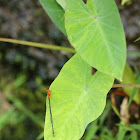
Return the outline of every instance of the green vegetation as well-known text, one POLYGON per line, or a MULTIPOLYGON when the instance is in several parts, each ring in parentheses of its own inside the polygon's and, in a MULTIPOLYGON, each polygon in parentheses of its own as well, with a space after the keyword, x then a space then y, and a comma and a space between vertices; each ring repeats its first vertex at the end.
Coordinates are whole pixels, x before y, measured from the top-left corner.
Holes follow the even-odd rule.
MULTIPOLYGON (((54 45, 4 38, 0 38, 0 41, 18 44, 12 47, 6 47, 10 44, 1 43, 0 54, 0 140, 30 139, 43 140, 55 139, 58 140, 68 139, 79 140, 138 140, 140 137, 140 116, 139 112, 140 98, 139 89, 128 84, 140 84, 140 71, 138 65, 134 60, 131 66, 126 62, 126 46, 124 33, 117 6, 113 0, 109 0, 108 2, 104 2, 101 0, 76 0, 40 0, 40 2, 51 19, 67 38, 74 48, 64 47, 65 43, 60 46, 58 44, 54 45), (48 99, 45 90, 49 88, 51 95, 50 100, 55 138, 52 134, 52 125, 48 99), (116 78, 115 82, 126 85, 120 89, 112 89, 115 77, 116 78), (30 46, 24 49, 20 45, 30 46), (46 118, 45 115, 45 99, 46 101, 46 118), (49 50, 53 53, 46 52, 45 49, 49 50), (66 57, 62 63, 62 56, 66 57), (22 49, 18 52, 17 54, 17 49, 22 49), (12 53, 8 53, 13 49, 12 53), (34 57, 30 56, 31 53, 34 57), (68 61, 64 64, 67 59, 68 61)), ((138 59, 140 55, 138 51, 128 52, 129 59, 134 57, 138 59)), ((44 34, 44 28, 37 30, 38 35, 44 34)), ((125 0, 120 4, 124 5, 130 3, 125 0)), ((132 43, 139 43, 139 38, 132 43)), ((3 21, 0 19, 0 26, 3 21)), ((35 13, 38 14, 39 10, 35 13)))

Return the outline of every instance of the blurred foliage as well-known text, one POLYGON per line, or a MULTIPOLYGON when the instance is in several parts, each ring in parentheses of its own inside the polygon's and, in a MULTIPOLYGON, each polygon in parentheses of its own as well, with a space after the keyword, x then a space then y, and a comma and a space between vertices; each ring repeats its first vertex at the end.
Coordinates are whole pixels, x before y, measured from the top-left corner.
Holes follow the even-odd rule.
POLYGON ((25 75, 19 75, 14 81, 11 76, 7 82, 7 78, 1 78, 0 83, 0 90, 1 102, 4 98, 4 102, 1 106, 2 111, 0 113, 0 130, 1 136, 0 134, 0 139, 4 140, 5 139, 26 139, 28 134, 31 138, 32 137, 35 139, 43 130, 44 125, 45 107, 45 100, 46 94, 45 96, 44 92, 47 87, 42 86, 41 83, 41 79, 37 78, 37 84, 41 85, 40 86, 39 90, 34 91, 36 92, 31 91, 27 86, 26 88, 26 80, 25 75), (7 104, 7 108, 5 110, 5 104, 7 104), (31 131, 30 127, 30 124, 32 129, 31 131), (14 130, 17 133, 13 133, 14 130), (25 130, 26 126, 28 128, 25 130), (9 135, 6 134, 9 133, 9 135))
POLYGON ((123 121, 122 121, 118 124, 115 125, 118 126, 119 126, 119 131, 115 131, 118 129, 115 129, 111 130, 111 129, 108 122, 109 121, 109 117, 111 109, 111 103, 108 101, 105 109, 102 115, 95 121, 90 124, 87 128, 85 134, 81 140, 138 140, 138 139, 140 136, 140 124, 132 124, 128 125, 123 123, 123 121))
POLYGON ((133 2, 130 0, 122 0, 121 3, 121 5, 127 4, 131 4, 133 2))
POLYGON ((140 37, 138 38, 133 42, 135 42, 140 41, 140 37))
MULTIPOLYGON (((139 84, 139 80, 140 82, 139 78, 138 80, 135 74, 129 65, 126 63, 124 71, 123 78, 122 77, 123 81, 120 83, 124 84, 126 83, 133 84, 139 84)), ((140 104, 139 95, 139 89, 138 88, 128 87, 123 87, 123 89, 129 97, 130 96, 132 95, 132 92, 134 92, 134 97, 133 95, 134 101, 138 104, 140 104), (136 91, 133 91, 134 90, 136 91)))

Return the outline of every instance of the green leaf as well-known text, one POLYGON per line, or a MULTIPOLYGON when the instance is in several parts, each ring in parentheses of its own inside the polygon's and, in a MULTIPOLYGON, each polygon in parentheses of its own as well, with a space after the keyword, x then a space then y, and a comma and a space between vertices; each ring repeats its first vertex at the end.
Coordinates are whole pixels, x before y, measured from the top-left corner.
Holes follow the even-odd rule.
POLYGON ((67 0, 66 6, 65 19, 65 24, 66 30, 69 40, 81 57, 89 64, 98 70, 102 72, 112 76, 120 80, 122 79, 122 76, 126 59, 126 44, 125 37, 122 25, 118 11, 116 6, 114 0, 108 0, 107 2, 102 0, 89 0, 87 1, 87 5, 81 0, 67 0))
POLYGON ((140 124, 131 124, 130 127, 136 130, 140 131, 140 124))
POLYGON ((140 41, 140 37, 138 38, 133 42, 135 42, 140 41))
POLYGON ((124 140, 131 140, 131 135, 125 135, 124 140))
MULTIPOLYGON (((128 104, 128 108, 129 107, 135 96, 137 92, 139 92, 138 88, 133 88, 133 89, 130 96, 128 104)), ((136 84, 140 84, 140 76, 139 76, 136 82, 136 84)))
POLYGON ((112 109, 113 109, 115 113, 120 119, 121 121, 121 116, 117 109, 115 109, 117 108, 112 105, 112 109))
POLYGON ((56 0, 59 5, 65 10, 66 4, 66 0, 56 0))
POLYGON ((61 31, 66 35, 66 33, 64 23, 64 11, 60 5, 55 1, 57 0, 40 0, 40 2, 47 13, 52 20, 61 31))
MULTIPOLYGON (((100 137, 104 136, 105 134, 111 138, 113 139, 112 132, 106 127, 101 126, 100 130, 101 132, 100 137)), ((106 139, 105 138, 105 140, 106 140, 106 139)))
MULTIPOLYGON (((126 63, 124 73, 123 75, 123 79, 121 83, 124 84, 128 83, 131 84, 135 84, 136 82, 136 78, 130 66, 126 63)), ((133 88, 134 87, 123 87, 123 89, 126 93, 129 97, 130 96, 132 92, 133 88)), ((138 104, 140 104, 139 95, 139 90, 137 90, 137 92, 134 97, 133 100, 138 104)))
POLYGON ((112 102, 108 101, 105 108, 104 113, 100 116, 99 121, 99 125, 102 126, 107 116, 108 115, 111 108, 111 103, 112 102))
POLYGON ((91 123, 85 134, 83 138, 85 140, 89 140, 93 139, 95 135, 99 128, 99 126, 97 124, 98 120, 95 120, 95 121, 91 123))
POLYGON ((127 131, 135 131, 128 125, 127 125, 122 121, 118 124, 115 125, 120 126, 118 127, 127 131))
POLYGON ((118 139, 116 140, 124 140, 125 135, 127 131, 128 130, 124 129, 124 127, 120 126, 119 129, 118 135, 118 139))
POLYGON ((95 139, 96 133, 98 130, 102 132, 105 131, 105 135, 106 134, 111 131, 109 131, 109 130, 104 128, 103 125, 104 122, 107 116, 107 115, 109 112, 111 108, 111 102, 109 101, 108 100, 105 108, 104 111, 100 117, 93 122, 87 127, 86 132, 84 135, 83 139, 86 140, 88 140, 95 139))
POLYGON ((44 138, 44 131, 42 132, 37 136, 36 140, 40 140, 44 138))
MULTIPOLYGON (((45 140, 49 140, 53 139, 60 140, 75 140, 80 139, 80 138, 83 134, 88 124, 99 117, 103 111, 104 108, 106 103, 106 96, 108 92, 112 86, 114 81, 114 78, 112 77, 97 71, 94 75, 91 75, 91 66, 86 63, 78 54, 76 54, 65 64, 58 76, 55 80, 50 87, 51 93, 51 106, 53 121, 55 137, 52 136, 52 131, 50 119, 50 113, 48 108, 46 114, 45 125, 44 136, 45 140)), ((47 107, 49 107, 49 104, 47 99, 47 107)))
POLYGON ((137 133, 136 131, 132 131, 131 134, 131 140, 138 140, 137 133))
POLYGON ((129 1, 131 0, 122 0, 121 3, 121 5, 123 5, 129 1))

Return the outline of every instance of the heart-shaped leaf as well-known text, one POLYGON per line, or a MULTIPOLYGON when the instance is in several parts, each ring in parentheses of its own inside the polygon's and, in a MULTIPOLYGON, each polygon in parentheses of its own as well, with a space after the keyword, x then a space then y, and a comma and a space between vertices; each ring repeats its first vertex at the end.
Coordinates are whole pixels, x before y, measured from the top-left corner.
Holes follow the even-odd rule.
POLYGON ((94 75, 91 75, 91 66, 86 63, 77 53, 76 55, 71 58, 64 66, 55 80, 51 85, 50 87, 51 93, 51 106, 53 122, 55 137, 52 136, 52 129, 50 119, 50 115, 48 99, 47 102, 47 110, 46 114, 45 125, 44 136, 45 140, 49 140, 53 139, 60 140, 78 140, 83 134, 87 125, 101 115, 105 106, 106 102, 106 96, 108 92, 112 86, 114 79, 113 77, 97 71, 94 75))
POLYGON ((40 2, 47 13, 52 20, 61 31, 66 35, 66 33, 64 23, 64 11, 60 5, 55 1, 57 0, 40 0, 40 2))
POLYGON ((109 1, 101 0, 87 0, 87 5, 81 0, 67 0, 66 6, 65 17, 65 24, 66 30, 69 40, 81 57, 89 64, 94 67, 98 70, 102 72, 110 75, 120 80, 122 79, 122 76, 125 64, 126 58, 126 44, 125 37, 122 25, 118 11, 116 6, 114 0, 107 0, 109 1))

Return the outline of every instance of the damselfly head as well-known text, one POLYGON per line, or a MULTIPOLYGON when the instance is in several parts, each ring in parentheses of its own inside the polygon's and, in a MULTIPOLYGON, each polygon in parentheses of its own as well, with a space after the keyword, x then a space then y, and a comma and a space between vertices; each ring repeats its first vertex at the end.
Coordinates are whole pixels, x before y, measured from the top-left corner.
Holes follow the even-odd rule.
POLYGON ((46 90, 46 92, 50 92, 50 90, 46 90))
POLYGON ((50 99, 50 90, 46 90, 48 98, 50 99))

